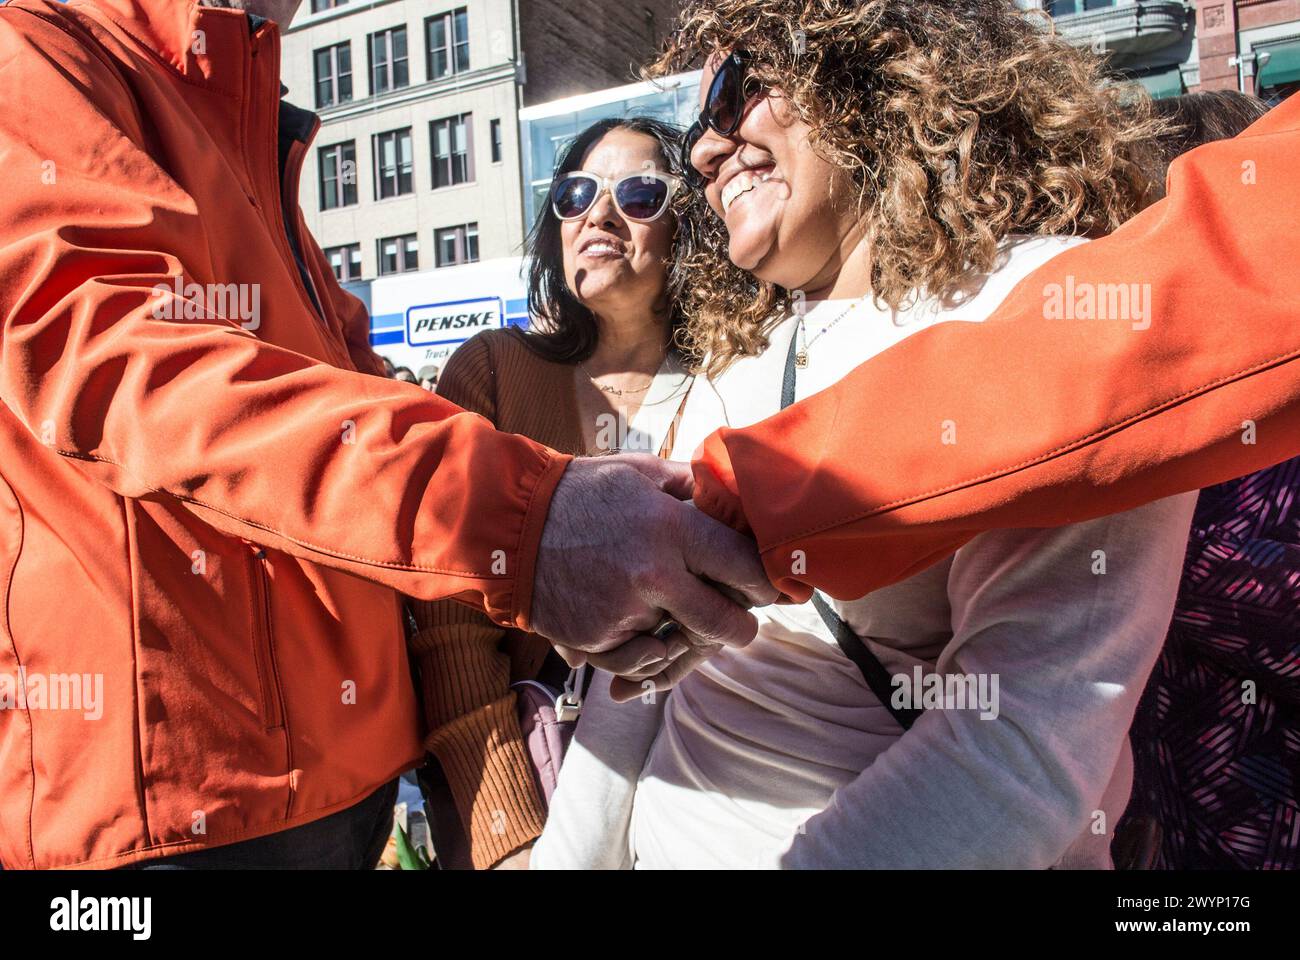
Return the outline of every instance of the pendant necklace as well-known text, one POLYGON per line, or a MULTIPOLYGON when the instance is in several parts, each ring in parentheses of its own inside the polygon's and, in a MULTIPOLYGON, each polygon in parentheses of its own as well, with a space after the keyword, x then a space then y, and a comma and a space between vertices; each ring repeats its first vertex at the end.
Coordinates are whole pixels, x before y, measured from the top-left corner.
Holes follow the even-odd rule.
POLYGON ((863 296, 852 303, 819 331, 810 342, 806 339, 805 318, 800 313, 799 324, 797 334, 800 339, 800 348, 796 354, 795 363, 799 369, 805 369, 809 366, 810 360, 808 351, 811 346, 837 324, 860 306, 867 297, 863 296))
POLYGON ((627 395, 635 395, 647 392, 654 383, 655 376, 643 387, 632 389, 621 389, 601 384, 592 376, 583 363, 579 361, 578 366, 594 387, 611 396, 620 397, 627 395))

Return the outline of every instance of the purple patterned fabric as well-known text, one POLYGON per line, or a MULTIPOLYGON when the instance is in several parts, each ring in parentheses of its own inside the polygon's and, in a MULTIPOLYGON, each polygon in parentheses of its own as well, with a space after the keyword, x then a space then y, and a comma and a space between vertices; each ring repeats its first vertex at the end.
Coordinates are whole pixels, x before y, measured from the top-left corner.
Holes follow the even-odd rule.
POLYGON ((1164 835, 1155 866, 1164 869, 1293 869, 1300 865, 1300 560, 1300 462, 1300 458, 1202 492, 1194 518, 1178 602, 1165 647, 1141 701, 1132 734, 1135 758, 1134 798, 1129 813, 1155 816, 1164 835))

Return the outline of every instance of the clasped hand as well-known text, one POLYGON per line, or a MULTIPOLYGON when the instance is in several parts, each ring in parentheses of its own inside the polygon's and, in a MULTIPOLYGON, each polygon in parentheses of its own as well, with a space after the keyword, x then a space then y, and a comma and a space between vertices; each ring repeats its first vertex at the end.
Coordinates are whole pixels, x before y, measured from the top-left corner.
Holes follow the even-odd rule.
POLYGON ((669 689, 708 656, 725 646, 743 647, 757 635, 757 621, 748 608, 773 603, 778 594, 765 575, 754 541, 700 512, 689 501, 693 484, 690 466, 645 455, 623 455, 573 461, 557 485, 542 536, 535 573, 532 618, 533 630, 548 638, 571 666, 587 663, 617 675, 610 692, 619 701, 642 695, 648 682, 656 692, 669 689), (668 617, 681 627, 661 640, 651 634, 668 617))

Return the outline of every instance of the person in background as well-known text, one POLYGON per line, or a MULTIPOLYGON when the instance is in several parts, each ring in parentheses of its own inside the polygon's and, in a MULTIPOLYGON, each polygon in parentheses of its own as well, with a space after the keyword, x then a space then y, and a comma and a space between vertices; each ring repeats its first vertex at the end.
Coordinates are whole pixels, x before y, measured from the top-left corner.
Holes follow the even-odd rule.
POLYGON ((1204 144, 1234 138, 1268 113, 1268 105, 1260 98, 1233 90, 1218 91, 1203 91, 1154 101, 1155 114, 1169 123, 1168 130, 1154 141, 1152 163, 1152 189, 1148 199, 1148 206, 1165 198, 1169 169, 1174 160, 1204 144))
MULTIPOLYGON (((510 327, 478 334, 456 350, 438 382, 439 395, 490 420, 500 430, 519 434, 581 458, 627 451, 664 455, 671 448, 676 421, 692 383, 688 359, 677 347, 683 319, 678 303, 683 276, 678 261, 690 256, 693 241, 672 208, 680 193, 680 131, 652 119, 603 120, 581 133, 561 156, 548 198, 529 237, 531 332, 510 327)), ((430 762, 422 774, 439 861, 449 867, 526 867, 529 847, 541 830, 546 811, 522 743, 511 682, 542 677, 558 687, 568 670, 541 637, 502 629, 478 612, 456 602, 409 602, 417 630, 409 644, 419 672, 430 762)), ((641 660, 657 660, 667 653, 659 642, 649 637, 630 660, 588 660, 635 676, 641 660)))
POLYGON ((413 371, 411 371, 408 367, 396 367, 392 375, 393 379, 404 382, 418 385, 418 381, 413 371))
MULTIPOLYGON (((1187 869, 1294 869, 1300 866, 1300 802, 1297 797, 1300 768, 1300 677, 1294 667, 1300 657, 1300 462, 1298 458, 1204 490, 1198 499, 1172 623, 1162 652, 1139 705, 1131 737, 1135 764, 1134 797, 1115 839, 1116 863, 1132 868, 1187 869)), ((1157 101, 1157 110, 1175 125, 1159 142, 1154 177, 1162 197, 1168 166, 1177 157, 1206 143, 1235 137, 1269 110, 1263 100, 1233 91, 1213 91, 1157 101)))
POLYGON ((440 374, 440 370, 435 364, 421 369, 419 376, 421 386, 430 392, 436 392, 440 374))

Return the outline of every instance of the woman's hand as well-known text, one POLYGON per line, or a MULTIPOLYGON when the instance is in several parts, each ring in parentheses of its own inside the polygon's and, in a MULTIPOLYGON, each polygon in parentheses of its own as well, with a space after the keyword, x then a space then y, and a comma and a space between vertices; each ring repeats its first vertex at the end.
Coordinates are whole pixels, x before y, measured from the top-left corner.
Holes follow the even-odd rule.
POLYGON ((610 698, 618 703, 626 703, 638 698, 649 692, 656 694, 668 692, 700 664, 723 648, 722 644, 709 643, 691 635, 685 635, 679 631, 668 639, 668 659, 655 662, 636 672, 620 674, 611 679, 610 698))
POLYGON ((662 641, 648 634, 643 634, 606 653, 586 654, 556 644, 556 650, 568 663, 583 662, 592 667, 618 676, 637 677, 649 677, 660 671, 670 655, 669 646, 662 641))

